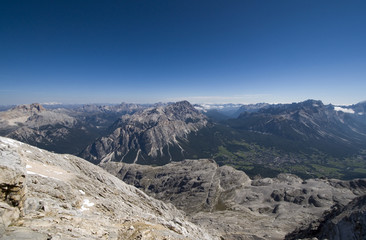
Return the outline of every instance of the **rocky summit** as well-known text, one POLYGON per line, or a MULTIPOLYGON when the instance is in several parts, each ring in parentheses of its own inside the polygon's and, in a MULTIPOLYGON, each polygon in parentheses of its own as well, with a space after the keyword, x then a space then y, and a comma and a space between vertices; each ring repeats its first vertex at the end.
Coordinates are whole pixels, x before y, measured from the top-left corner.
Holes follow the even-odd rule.
POLYGON ((186 220, 184 214, 173 206, 154 199, 132 186, 126 184, 97 166, 75 156, 55 154, 8 138, 0 137, 0 239, 4 240, 13 239, 30 239, 35 240, 60 239, 214 239, 203 229, 186 220))
MULTIPOLYGON (((210 233, 223 239, 283 239, 289 234, 299 228, 308 226, 312 222, 321 218, 326 211, 330 211, 332 206, 339 205, 344 206, 355 198, 366 194, 366 179, 359 179, 348 181, 344 181, 332 179, 312 179, 304 180, 294 175, 288 174, 281 174, 274 178, 260 178, 252 180, 243 172, 228 166, 219 167, 213 160, 188 160, 168 164, 164 166, 155 167, 112 162, 105 163, 100 166, 124 181, 141 189, 149 195, 173 204, 178 208, 185 211, 193 222, 202 227, 209 229, 210 233)), ((366 230, 366 225, 361 222, 360 228, 366 230)), ((364 211, 361 215, 365 217, 364 211)))
POLYGON ((206 117, 195 109, 188 101, 183 101, 163 106, 149 108, 131 115, 124 115, 110 127, 111 131, 109 135, 100 138, 85 149, 81 155, 84 158, 94 163, 113 161, 127 162, 132 163, 159 164, 171 162, 173 158, 177 160, 177 154, 181 159, 184 154, 184 149, 181 147, 180 142, 186 140, 189 133, 197 131, 207 125, 206 117))

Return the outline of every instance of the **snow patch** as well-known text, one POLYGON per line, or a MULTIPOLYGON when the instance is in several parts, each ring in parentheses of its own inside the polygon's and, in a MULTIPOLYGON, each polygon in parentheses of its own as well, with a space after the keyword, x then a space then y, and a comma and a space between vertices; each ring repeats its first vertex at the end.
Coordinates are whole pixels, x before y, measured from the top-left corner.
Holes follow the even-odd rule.
POLYGON ((89 201, 89 199, 84 199, 83 203, 80 209, 81 212, 82 210, 82 212, 90 209, 88 208, 94 206, 94 203, 89 201))
POLYGON ((27 150, 24 152, 31 153, 33 152, 29 150, 27 150))
POLYGON ((135 158, 133 163, 135 164, 137 161, 141 151, 141 149, 139 149, 136 155, 136 158, 135 158))
POLYGON ((79 190, 79 192, 83 195, 85 195, 85 192, 83 190, 79 190))
MULTIPOLYGON (((49 176, 39 173, 27 170, 27 174, 32 175, 37 175, 44 178, 48 178, 57 180, 61 180, 57 178, 52 176, 49 176)), ((26 169, 29 169, 33 167, 29 165, 26 165, 26 169)), ((61 172, 58 174, 62 174, 61 172)), ((48 174, 47 172, 46 174, 48 174)))
POLYGON ((334 110, 337 111, 341 111, 341 112, 354 114, 356 112, 352 109, 345 108, 339 107, 334 107, 334 110))
POLYGON ((17 146, 21 145, 21 143, 11 139, 5 138, 1 138, 1 140, 2 142, 7 144, 13 147, 19 147, 17 146))
POLYGON ((30 171, 27 170, 27 174, 33 175, 37 175, 45 178, 51 178, 47 176, 42 174, 37 173, 30 171))

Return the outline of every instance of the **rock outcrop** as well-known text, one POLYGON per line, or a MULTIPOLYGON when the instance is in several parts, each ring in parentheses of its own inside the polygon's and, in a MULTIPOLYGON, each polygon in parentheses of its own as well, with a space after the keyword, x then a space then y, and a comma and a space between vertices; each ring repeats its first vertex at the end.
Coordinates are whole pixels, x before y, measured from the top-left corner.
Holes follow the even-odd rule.
POLYGON ((232 168, 227 166, 220 167, 212 160, 187 160, 180 162, 176 162, 160 167, 154 167, 142 165, 118 163, 112 162, 99 165, 106 170, 129 184, 133 185, 143 190, 150 195, 156 198, 173 203, 177 207, 190 214, 202 211, 211 211, 222 208, 221 204, 225 194, 250 184, 250 179, 244 172, 236 171, 232 168))
POLYGON ((146 109, 142 112, 138 112, 132 115, 125 115, 111 126, 111 132, 108 136, 102 137, 89 146, 82 152, 81 156, 90 161, 97 164, 101 162, 115 161, 151 164, 160 164, 169 162, 178 155, 182 158, 184 155, 184 150, 178 142, 186 140, 189 133, 197 131, 207 125, 206 117, 195 109, 188 101, 183 101, 165 106, 160 106, 146 109))
POLYGON ((141 189, 149 195, 173 204, 186 212, 194 223, 209 229, 212 234, 225 239, 283 239, 286 235, 300 226, 306 226, 311 222, 319 218, 335 204, 347 204, 356 197, 366 193, 366 180, 361 179, 350 181, 346 181, 322 179, 309 179, 305 181, 295 175, 287 174, 281 174, 274 178, 261 178, 254 180, 249 179, 244 172, 236 170, 227 166, 219 167, 213 160, 188 160, 180 162, 176 162, 157 167, 111 162, 100 164, 103 168, 124 181, 141 189))
POLYGON ((303 228, 298 229, 291 233, 286 236, 286 240, 305 239, 318 239, 341 240, 359 240, 366 239, 366 195, 364 195, 355 199, 345 206, 338 204, 334 205, 331 211, 326 212, 321 218, 314 221, 307 226, 303 228))
POLYGON ((100 168, 82 159, 69 155, 54 154, 11 139, 0 137, 0 186, 1 190, 0 209, 0 239, 132 239, 214 239, 205 230, 187 221, 183 213, 170 204, 166 204, 149 196, 132 186, 128 185, 100 168))

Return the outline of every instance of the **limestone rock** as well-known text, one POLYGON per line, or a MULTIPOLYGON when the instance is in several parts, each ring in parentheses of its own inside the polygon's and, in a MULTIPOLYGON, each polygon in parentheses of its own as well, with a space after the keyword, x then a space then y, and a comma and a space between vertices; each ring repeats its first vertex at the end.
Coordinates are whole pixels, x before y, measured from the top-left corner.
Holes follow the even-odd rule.
POLYGON ((314 221, 310 224, 304 228, 300 228, 289 234, 285 238, 289 240, 302 238, 303 239, 318 239, 341 240, 349 239, 352 240, 361 240, 366 239, 366 195, 364 195, 355 199, 345 206, 338 204, 332 207, 332 210, 327 212, 319 219, 314 221))
POLYGON ((179 211, 171 204, 166 204, 149 196, 132 186, 126 184, 97 166, 75 156, 54 154, 7 138, 0 137, 0 165, 7 171, 0 171, 1 186, 18 183, 17 187, 18 194, 10 198, 5 193, 0 202, 0 212, 2 219, 15 209, 24 214, 6 218, 11 220, 11 224, 2 222, 0 226, 0 239, 215 239, 202 228, 195 225, 187 220, 183 212, 179 211), (22 196, 22 189, 27 189, 22 196), (24 187, 18 186, 21 182, 24 187))
POLYGON ((325 211, 329 211, 334 204, 346 204, 356 197, 366 193, 363 179, 347 181, 320 179, 309 179, 305 181, 295 175, 287 174, 281 174, 277 177, 252 180, 243 172, 227 166, 220 167, 212 160, 202 159, 204 160, 187 160, 180 162, 173 162, 163 166, 155 167, 112 162, 99 165, 122 180, 139 188, 151 196, 171 203, 188 214, 193 222, 203 227, 209 229, 212 234, 225 239, 283 239, 286 235, 300 226, 305 226, 321 217, 325 211))

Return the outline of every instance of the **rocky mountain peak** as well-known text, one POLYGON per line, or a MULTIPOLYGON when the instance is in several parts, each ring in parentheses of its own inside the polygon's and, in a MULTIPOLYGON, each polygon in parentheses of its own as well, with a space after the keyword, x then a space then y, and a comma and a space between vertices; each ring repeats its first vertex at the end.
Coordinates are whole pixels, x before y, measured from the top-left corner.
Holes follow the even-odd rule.
POLYGON ((184 100, 185 101, 181 101, 167 105, 177 110, 183 110, 196 111, 195 109, 188 101, 184 100))
POLYGON ((99 139, 84 150, 81 156, 95 163, 113 161, 137 162, 150 164, 162 159, 166 162, 172 161, 174 155, 180 155, 180 159, 184 155, 184 151, 179 142, 186 139, 189 133, 195 132, 207 125, 207 118, 195 109, 187 100, 182 102, 174 103, 164 106, 159 106, 146 109, 135 113, 131 115, 125 115, 113 124, 110 134, 99 139))
POLYGON ((324 106, 323 102, 321 100, 317 100, 309 99, 305 101, 299 103, 299 105, 305 106, 320 107, 324 106))
POLYGON ((15 110, 26 112, 38 113, 43 111, 47 111, 46 110, 41 104, 37 103, 31 103, 33 104, 28 104, 16 106, 16 107, 12 109, 15 110))

